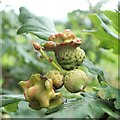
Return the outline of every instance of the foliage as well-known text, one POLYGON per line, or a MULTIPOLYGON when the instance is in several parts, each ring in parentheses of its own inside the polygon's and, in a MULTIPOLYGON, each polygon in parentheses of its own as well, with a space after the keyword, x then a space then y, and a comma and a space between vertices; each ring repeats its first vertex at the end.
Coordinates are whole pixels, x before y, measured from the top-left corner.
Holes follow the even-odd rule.
MULTIPOLYGON (((95 30, 97 31, 92 33, 96 38, 100 40, 100 47, 102 47, 108 49, 113 49, 113 50, 116 54, 120 51, 118 51, 118 47, 120 43, 119 43, 117 34, 113 33, 113 31, 105 24, 101 18, 101 16, 99 15, 93 14, 89 16, 90 18, 93 22, 97 30, 95 30), (100 28, 97 27, 98 25, 99 27, 100 28), (110 44, 107 43, 110 42, 110 44), (100 34, 102 35, 99 35, 100 34)), ((116 14, 118 13, 113 13, 113 15, 116 14)))
MULTIPOLYGON (((36 57, 36 53, 37 52, 31 51, 33 48, 31 44, 33 41, 34 38, 37 42, 38 40, 38 39, 32 36, 26 35, 27 36, 23 35, 20 36, 16 34, 17 31, 20 26, 20 24, 18 20, 18 16, 12 10, 8 12, 4 11, 1 11, 2 17, 2 38, 0 44, 5 47, 2 47, 2 52, 1 56, 3 56, 0 58, 2 61, 3 81, 4 79, 3 84, 4 88, 9 89, 16 89, 15 87, 18 87, 17 82, 22 79, 25 80, 33 73, 39 72, 43 73, 52 68, 51 67, 45 60, 41 59, 39 61, 39 58, 40 54, 37 55, 39 57, 36 57), (46 64, 42 64, 43 61, 46 64), (11 86, 12 86, 14 87, 10 87, 11 86)), ((40 43, 44 42, 41 39, 40 43)))
POLYGON ((111 23, 116 30, 116 31, 120 32, 118 28, 118 19, 115 19, 119 17, 119 12, 115 12, 106 10, 106 11, 103 12, 109 19, 111 22, 111 23))
MULTIPOLYGON (((120 102, 119 104, 120 100, 119 102, 120 96, 119 97, 120 93, 120 90, 117 89, 111 86, 110 85, 105 83, 104 87, 99 88, 98 94, 101 98, 109 100, 109 99, 113 99, 114 101, 114 105, 116 109, 120 109, 120 102)), ((104 84, 104 83, 103 82, 103 84, 104 84)))
POLYGON ((20 9, 20 13, 19 20, 22 24, 23 22, 23 26, 19 29, 17 33, 19 34, 24 33, 30 32, 36 35, 40 38, 46 40, 47 40, 49 36, 56 32, 56 30, 55 30, 53 22, 52 22, 47 18, 42 17, 38 17, 29 12, 28 11, 26 8, 21 7, 20 9))
POLYGON ((12 112, 17 110, 17 106, 19 102, 24 100, 25 102, 24 96, 22 95, 17 95, 13 94, 15 95, 6 95, 0 96, 0 98, 2 101, 2 103, 0 103, 0 107, 5 106, 5 109, 8 111, 12 112))
MULTIPOLYGON (((90 75, 90 79, 88 84, 88 88, 93 88, 92 92, 87 91, 79 94, 69 93, 63 88, 59 91, 62 91, 65 100, 64 105, 62 105, 52 109, 42 109, 39 111, 32 111, 30 108, 26 108, 29 113, 34 115, 38 117, 53 118, 62 118, 60 117, 69 118, 88 118, 95 119, 100 118, 98 119, 120 118, 120 113, 119 99, 120 90, 110 85, 107 75, 106 68, 100 69, 101 63, 102 62, 106 63, 103 65, 105 66, 107 62, 110 63, 110 68, 112 64, 118 65, 117 64, 118 61, 108 55, 110 57, 107 57, 107 53, 114 56, 114 54, 119 55, 118 48, 119 41, 117 37, 118 31, 118 25, 115 18, 117 16, 117 12, 105 11, 99 12, 95 14, 91 12, 82 11, 78 10, 71 13, 69 13, 69 17, 70 21, 64 26, 72 29, 79 38, 80 35, 83 40, 83 46, 80 46, 86 51, 87 57, 82 65, 83 69, 90 75), (87 16, 82 18, 88 21, 88 25, 84 24, 84 20, 80 21, 80 20, 81 14, 86 15, 87 16), (93 86, 94 79, 96 80, 96 84, 93 86), (113 52, 109 52, 109 49, 113 49, 113 52), (76 20, 74 17, 72 17, 78 15, 76 20), (79 12, 82 13, 80 14, 75 14, 79 12), (92 62, 94 60, 95 64, 92 62), (113 14, 115 17, 112 17, 113 14), (103 49, 107 49, 107 51, 103 49), (88 60, 91 59, 92 61, 88 60)), ((36 16, 30 12, 25 8, 21 7, 20 12, 19 19, 22 24, 22 27, 20 27, 20 23, 16 20, 18 16, 12 13, 7 13, 3 11, 3 28, 2 45, 4 45, 2 56, 4 60, 7 58, 9 62, 3 62, 3 69, 5 72, 8 70, 7 74, 9 74, 11 79, 15 79, 17 80, 16 84, 20 79, 27 79, 30 74, 38 72, 44 73, 53 67, 48 64, 43 59, 37 60, 32 49, 31 43, 34 37, 34 41, 38 41, 39 43, 43 43, 47 40, 50 35, 56 33, 55 27, 52 21, 45 17, 40 17, 36 16), (21 28, 17 32, 17 34, 26 33, 31 33, 37 36, 38 38, 31 36, 26 35, 20 36, 15 34, 19 27, 21 28), (8 22, 8 15, 12 15, 15 17, 11 17, 8 22), (9 61, 14 59, 14 64, 9 61)), ((16 112, 20 113, 18 107, 20 103, 24 104, 26 103, 23 95, 13 95, 6 94, 1 96, 0 100, 3 102, 0 106, 4 107, 4 111, 12 116, 11 112, 16 112)), ((114 81, 112 78, 112 81, 116 82, 117 77, 115 73, 114 81)), ((54 56, 50 52, 49 56, 54 56)), ((20 88, 17 92, 21 93, 20 88)), ((5 75, 2 76, 6 79, 5 75)))
POLYGON ((85 60, 83 63, 84 66, 88 68, 89 72, 90 72, 95 75, 97 75, 97 77, 100 84, 102 82, 100 81, 105 81, 104 75, 103 71, 97 68, 90 60, 86 59, 85 60))
POLYGON ((90 94, 92 93, 85 93, 83 94, 84 98, 85 99, 79 100, 75 100, 67 103, 57 112, 47 116, 45 117, 50 118, 56 118, 54 117, 61 118, 96 118, 94 119, 100 118, 104 119, 104 118, 103 114, 106 113, 113 117, 114 118, 118 118, 119 115, 118 115, 117 111, 113 112, 112 110, 114 109, 111 103, 109 103, 106 101, 101 99, 94 93, 90 94))

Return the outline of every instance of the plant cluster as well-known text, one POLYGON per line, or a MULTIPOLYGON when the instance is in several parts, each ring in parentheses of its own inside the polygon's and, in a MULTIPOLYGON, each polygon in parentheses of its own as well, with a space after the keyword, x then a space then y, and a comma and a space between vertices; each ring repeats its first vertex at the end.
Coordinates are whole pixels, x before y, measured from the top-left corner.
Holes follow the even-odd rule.
POLYGON ((25 82, 23 81, 19 82, 20 85, 24 91, 24 94, 27 101, 29 101, 29 106, 34 109, 40 109, 45 107, 48 108, 56 107, 64 102, 62 99, 61 93, 55 91, 58 89, 62 87, 64 84, 64 86, 68 91, 72 93, 76 93, 82 91, 84 91, 84 87, 85 89, 87 79, 88 79, 86 74, 83 70, 79 70, 78 68, 83 61, 85 57, 85 51, 78 46, 81 44, 81 39, 76 37, 72 32, 71 30, 67 29, 60 33, 55 33, 57 34, 51 35, 48 39, 48 41, 41 45, 38 43, 34 42, 33 45, 35 49, 36 50, 41 53, 42 56, 58 70, 52 70, 48 71, 45 75, 35 74, 32 75, 29 80, 25 82), (45 52, 46 51, 53 51, 55 54, 55 58, 56 56, 57 63, 56 63, 50 58, 49 58, 45 52), (54 104, 53 106, 51 105, 54 104))
MULTIPOLYGON (((21 112, 17 111, 19 105, 21 109, 23 104, 23 109, 21 110, 26 117, 26 112, 24 112, 24 108, 31 113, 27 116, 29 117, 36 116, 36 112, 40 117, 55 118, 88 118, 93 119, 97 118, 104 119, 115 119, 120 118, 120 101, 119 103, 120 95, 119 97, 120 92, 119 88, 116 84, 112 85, 107 79, 112 77, 104 73, 102 70, 95 66, 103 60, 103 58, 109 60, 116 62, 112 56, 114 53, 119 55, 118 46, 119 42, 116 36, 118 23, 117 23, 113 16, 117 16, 118 12, 104 11, 98 14, 93 14, 88 15, 87 19, 90 23, 88 27, 87 23, 85 23, 86 18, 78 18, 83 14, 88 14, 88 12, 78 10, 73 12, 69 14, 71 27, 66 26, 62 32, 57 32, 52 21, 45 17, 39 17, 35 15, 25 8, 21 6, 20 11, 19 20, 23 25, 18 29, 17 34, 29 33, 37 36, 40 40, 31 40, 30 43, 34 43, 28 45, 25 39, 27 35, 24 34, 24 40, 22 41, 17 41, 19 43, 24 43, 20 45, 14 43, 14 51, 17 56, 16 61, 17 63, 19 57, 21 57, 17 52, 21 53, 26 61, 31 60, 29 61, 25 70, 25 62, 23 63, 23 67, 21 67, 23 76, 18 74, 18 77, 24 81, 19 81, 19 85, 22 89, 22 94, 24 90, 24 95, 6 94, 0 96, 2 110, 6 113, 6 111, 13 112, 17 115, 21 112), (96 55, 95 61, 96 65, 91 62, 88 58, 93 59, 92 55, 96 55), (35 59, 36 57, 34 53, 40 54, 40 61, 35 59), (84 30, 84 33, 83 33, 81 32, 85 25, 87 26, 89 30, 84 30), (105 58, 99 54, 103 55, 104 52, 105 58), (100 41, 97 43, 93 40, 100 41), (24 80, 22 79, 27 78, 29 80, 24 80), (100 47, 105 49, 100 50, 100 47), (91 44, 90 40, 93 39, 91 44), (84 37, 87 40, 84 41, 84 37), (108 50, 112 48, 112 51, 108 50), (78 30, 76 30, 76 25, 77 27, 78 30), (32 50, 34 47, 35 51, 32 50)), ((14 69, 13 76, 17 75, 14 69)), ((14 37, 14 42, 17 39, 14 37)), ((4 35, 6 40, 6 33, 5 35, 4 35)), ((7 53, 10 54, 10 51, 7 53)), ((20 37, 19 35, 16 36, 20 37)))

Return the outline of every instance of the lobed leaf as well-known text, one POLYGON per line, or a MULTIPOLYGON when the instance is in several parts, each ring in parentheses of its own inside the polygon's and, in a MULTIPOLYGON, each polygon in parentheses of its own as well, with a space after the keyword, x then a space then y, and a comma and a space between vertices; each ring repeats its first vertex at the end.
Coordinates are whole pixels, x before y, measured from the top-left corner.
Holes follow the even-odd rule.
POLYGON ((114 105, 116 109, 120 109, 120 90, 109 85, 108 85, 104 87, 101 87, 98 92, 98 94, 101 98, 109 100, 111 99, 115 99, 114 104, 114 105))
POLYGON ((56 112, 52 114, 46 116, 45 118, 85 118, 83 119, 88 118, 96 119, 104 117, 105 112, 106 113, 112 117, 115 118, 119 118, 120 116, 117 112, 118 111, 114 111, 114 112, 111 110, 115 110, 111 104, 107 101, 100 99, 94 94, 96 93, 84 93, 83 96, 84 94, 84 99, 80 100, 75 100, 77 101, 70 102, 66 104, 62 107, 56 112))
POLYGON ((96 27, 97 29, 97 31, 95 32, 90 33, 93 34, 96 38, 96 39, 100 40, 100 47, 102 47, 106 49, 113 49, 113 52, 117 54, 120 54, 119 49, 118 51, 118 47, 120 44, 118 38, 118 36, 112 32, 113 31, 106 26, 108 25, 105 25, 105 24, 100 17, 96 14, 93 14, 89 15, 89 17, 92 21, 96 27))
POLYGON ((118 28, 119 24, 118 26, 119 15, 120 13, 119 12, 115 12, 108 10, 102 12, 111 20, 112 24, 116 30, 120 32, 118 28))
POLYGON ((48 37, 53 34, 57 32, 56 31, 53 21, 46 17, 39 17, 33 14, 28 10, 24 7, 21 7, 20 10, 19 21, 24 24, 23 25, 17 32, 17 34, 26 33, 31 33, 35 35, 44 40, 48 40, 48 37))
POLYGON ((89 59, 86 59, 84 60, 82 65, 88 68, 89 72, 95 75, 97 75, 97 77, 100 84, 102 82, 100 81, 105 81, 104 75, 103 71, 95 66, 89 59))

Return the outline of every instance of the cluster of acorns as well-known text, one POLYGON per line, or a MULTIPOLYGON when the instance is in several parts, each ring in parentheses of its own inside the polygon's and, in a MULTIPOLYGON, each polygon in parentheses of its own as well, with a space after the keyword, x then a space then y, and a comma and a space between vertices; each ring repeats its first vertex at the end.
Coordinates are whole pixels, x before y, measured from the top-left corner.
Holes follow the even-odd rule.
POLYGON ((84 91, 85 85, 86 87, 86 82, 88 78, 86 74, 83 70, 78 69, 78 68, 82 63, 85 57, 85 52, 79 46, 81 43, 81 39, 76 37, 71 31, 72 30, 66 29, 68 30, 64 30, 62 33, 58 33, 50 36, 48 41, 41 47, 38 43, 34 43, 33 45, 36 50, 43 49, 41 50, 48 51, 53 51, 55 54, 56 59, 59 65, 61 66, 62 70, 52 70, 48 72, 44 75, 36 74, 32 75, 28 81, 23 81, 19 82, 20 85, 24 91, 24 94, 27 101, 29 101, 29 106, 34 109, 48 108, 52 108, 57 106, 63 103, 63 99, 61 93, 55 91, 58 89, 62 87, 64 84, 64 86, 67 90, 68 91, 72 93, 76 93, 82 91, 84 91))

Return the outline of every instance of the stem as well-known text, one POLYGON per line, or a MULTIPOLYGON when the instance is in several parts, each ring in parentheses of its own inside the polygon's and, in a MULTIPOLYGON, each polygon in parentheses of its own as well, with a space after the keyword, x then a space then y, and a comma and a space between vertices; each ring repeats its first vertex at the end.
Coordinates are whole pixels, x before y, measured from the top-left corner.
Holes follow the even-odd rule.
POLYGON ((47 61, 51 63, 54 67, 60 71, 62 71, 62 69, 52 60, 48 57, 42 49, 41 47, 39 50, 38 50, 47 61))
POLYGON ((58 70, 61 71, 62 74, 64 74, 68 71, 62 69, 62 68, 57 65, 53 60, 49 58, 43 50, 43 48, 39 43, 33 42, 33 45, 34 49, 41 53, 42 56, 49 62, 58 70))

